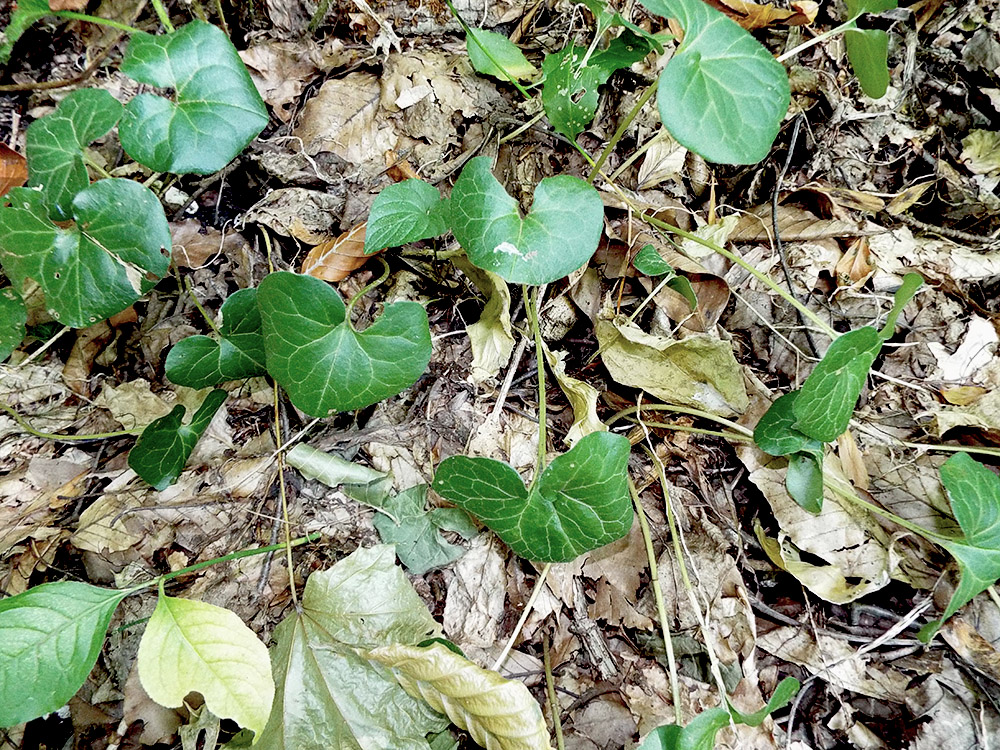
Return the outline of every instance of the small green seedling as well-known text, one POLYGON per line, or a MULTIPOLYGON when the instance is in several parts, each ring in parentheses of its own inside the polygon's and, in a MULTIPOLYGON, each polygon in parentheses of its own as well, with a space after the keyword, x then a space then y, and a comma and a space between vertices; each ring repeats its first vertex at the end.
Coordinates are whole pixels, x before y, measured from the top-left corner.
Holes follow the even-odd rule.
POLYGON ((466 45, 470 63, 477 72, 507 81, 511 75, 516 80, 527 80, 537 74, 537 70, 525 57, 519 48, 505 36, 488 30, 467 26, 465 30, 467 36, 466 45))
POLYGON ((632 261, 633 266, 641 273, 651 277, 664 276, 650 295, 654 297, 660 289, 665 286, 682 295, 689 304, 692 310, 697 309, 698 304, 696 295, 689 280, 684 276, 677 274, 673 267, 665 261, 653 245, 647 244, 641 248, 632 261))
POLYGON ((395 247, 422 240, 437 237, 449 231, 449 201, 441 197, 437 189, 422 180, 410 179, 386 187, 375 198, 367 222, 365 240, 365 254, 371 254, 388 247, 395 247))
POLYGON ((859 29, 856 24, 857 19, 864 14, 873 14, 897 8, 897 0, 846 0, 847 12, 850 20, 845 35, 845 44, 851 65, 865 94, 876 99, 881 98, 886 92, 889 81, 887 62, 888 54, 888 35, 884 31, 876 29, 859 29))

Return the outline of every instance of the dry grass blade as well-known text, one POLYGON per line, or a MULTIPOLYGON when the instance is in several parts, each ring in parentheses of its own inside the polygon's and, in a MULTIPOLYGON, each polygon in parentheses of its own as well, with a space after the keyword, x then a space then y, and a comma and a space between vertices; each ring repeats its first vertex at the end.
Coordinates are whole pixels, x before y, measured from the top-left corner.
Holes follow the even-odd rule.
POLYGON ((331 282, 341 281, 366 263, 370 256, 364 254, 366 222, 362 222, 336 238, 316 246, 311 250, 303 262, 301 272, 331 282))

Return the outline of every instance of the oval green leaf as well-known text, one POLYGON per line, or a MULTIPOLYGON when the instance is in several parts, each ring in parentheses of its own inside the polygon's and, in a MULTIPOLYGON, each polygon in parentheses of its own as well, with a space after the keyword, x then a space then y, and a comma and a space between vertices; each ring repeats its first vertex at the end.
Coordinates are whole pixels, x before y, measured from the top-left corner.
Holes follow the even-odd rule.
POLYGON ((133 159, 154 170, 163 172, 209 174, 220 170, 241 152, 268 124, 266 108, 237 52, 223 30, 197 20, 161 37, 143 33, 133 34, 121 66, 122 72, 140 82, 175 90, 175 102, 147 92, 136 96, 127 104, 119 128, 121 145, 133 159))
POLYGON ((563 175, 543 179, 536 188, 532 208, 527 217, 522 219, 517 201, 509 195, 492 173, 488 156, 471 159, 454 185, 450 200, 452 231, 474 265, 497 274, 509 282, 528 284, 543 284, 562 278, 586 263, 596 250, 603 230, 603 202, 594 188, 576 177, 563 175))
POLYGON ((468 26, 466 43, 470 62, 477 72, 497 78, 503 81, 509 81, 508 75, 516 79, 526 79, 532 77, 537 71, 520 50, 509 38, 498 33, 468 26))
POLYGON ((229 296, 220 309, 219 339, 201 335, 184 338, 170 350, 165 363, 165 374, 170 381, 179 385, 199 389, 264 374, 265 370, 265 359, 261 321, 256 299, 256 289, 243 289, 229 296))
POLYGON ((517 472, 506 463, 482 457, 453 456, 441 462, 432 485, 436 492, 479 519, 499 536, 518 556, 538 562, 568 562, 582 554, 621 538, 629 531, 632 523, 632 510, 626 472, 630 446, 627 438, 607 432, 595 432, 581 438, 569 452, 558 457, 547 466, 529 492, 517 472))
POLYGON ((29 185, 41 187, 52 219, 65 220, 71 217, 73 197, 91 183, 83 157, 82 148, 108 132, 120 119, 123 109, 121 104, 103 89, 82 89, 69 94, 59 104, 55 112, 31 123, 26 132, 26 155, 29 173, 29 185))
POLYGON ((0 600, 0 704, 0 727, 9 727, 38 717, 61 708, 81 687, 95 664, 114 610, 128 592, 100 588, 77 582, 66 581, 40 585, 15 596, 0 600))
POLYGON ((27 311, 23 301, 16 291, 10 287, 0 289, 0 362, 6 360, 21 343, 26 333, 27 311))
POLYGON ((701 0, 639 0, 647 9, 658 15, 676 19, 684 31, 684 39, 660 76, 657 97, 662 123, 678 142, 712 162, 731 164, 755 164, 767 156, 790 102, 790 89, 785 69, 766 49, 736 23, 701 0))
POLYGON ((233 719, 242 727, 252 730, 259 737, 265 726, 271 709, 275 688, 266 647, 235 613, 204 602, 164 596, 161 592, 154 612, 147 625, 139 646, 137 664, 141 684, 152 700, 168 708, 180 707, 188 693, 195 691, 201 693, 209 710, 218 717, 233 719))
POLYGON ((800 391, 795 390, 778 398, 761 418, 755 428, 753 436, 754 441, 761 450, 773 456, 784 456, 803 451, 814 453, 822 453, 822 443, 797 430, 794 426, 796 419, 793 408, 800 391))
POLYGON ((365 253, 370 254, 389 247, 396 247, 420 240, 436 237, 448 231, 448 203, 432 185, 417 179, 410 179, 386 187, 378 195, 373 203, 367 222, 365 238, 365 253))
POLYGON ((378 320, 364 331, 356 331, 345 317, 346 308, 338 293, 326 283, 314 277, 287 272, 276 272, 265 277, 258 289, 258 304, 262 319, 267 370, 284 389, 295 406, 311 416, 325 416, 331 411, 347 411, 365 407, 396 395, 416 382, 429 363, 432 347, 426 311, 419 303, 399 302, 387 305, 378 320))
POLYGON ((158 490, 162 490, 176 482, 197 443, 226 397, 225 391, 215 390, 208 395, 187 425, 183 424, 185 406, 178 405, 168 414, 152 422, 146 427, 129 454, 128 464, 141 478, 158 490))
POLYGON ((167 272, 171 242, 169 228, 158 199, 148 188, 126 179, 104 179, 77 193, 72 203, 73 224, 67 227, 57 226, 48 219, 43 194, 36 190, 15 187, 3 199, 8 205, 0 208, 0 262, 16 288, 23 292, 24 284, 30 279, 41 285, 50 314, 62 324, 80 328, 120 312, 146 292, 167 272))

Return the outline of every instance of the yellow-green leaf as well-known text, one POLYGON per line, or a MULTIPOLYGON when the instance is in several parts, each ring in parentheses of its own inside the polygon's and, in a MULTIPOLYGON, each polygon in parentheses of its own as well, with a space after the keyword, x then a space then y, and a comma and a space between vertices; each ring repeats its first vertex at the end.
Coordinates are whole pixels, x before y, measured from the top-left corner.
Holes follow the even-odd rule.
POLYGON ((495 672, 483 669, 439 642, 426 647, 395 644, 368 651, 369 658, 391 668, 399 682, 410 695, 421 698, 436 710, 446 714, 454 724, 467 731, 480 746, 495 750, 550 750, 548 732, 539 706, 522 682, 506 679, 495 672))
POLYGON ((226 609, 198 601, 169 597, 161 594, 140 644, 137 662, 141 684, 151 699, 166 707, 180 707, 188 693, 195 691, 201 693, 209 710, 220 718, 229 718, 260 736, 269 716, 275 688, 267 648, 236 614, 226 609))

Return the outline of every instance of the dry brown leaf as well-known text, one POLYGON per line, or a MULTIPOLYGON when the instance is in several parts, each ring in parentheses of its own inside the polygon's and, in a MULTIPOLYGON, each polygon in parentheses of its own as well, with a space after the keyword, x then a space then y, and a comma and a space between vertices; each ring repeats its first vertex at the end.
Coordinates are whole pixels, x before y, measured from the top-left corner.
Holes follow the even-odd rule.
POLYGON ((233 232, 223 233, 212 227, 203 226, 196 218, 169 223, 172 239, 172 261, 178 267, 197 268, 203 266, 219 255, 226 256, 236 256, 246 242, 240 234, 233 232))
POLYGON ((11 188, 23 186, 27 182, 28 174, 25 157, 15 151, 4 144, 0 142, 0 195, 6 194, 11 188))
POLYGON ((388 176, 396 182, 401 182, 408 179, 419 179, 419 176, 408 159, 400 159, 396 151, 390 149, 384 153, 384 158, 388 176))
POLYGON ((364 254, 366 222, 362 222, 334 239, 316 246, 309 252, 302 265, 301 272, 331 282, 341 281, 366 263, 370 257, 364 254))
MULTIPOLYGON (((831 219, 822 219, 807 210, 792 206, 783 205, 778 207, 778 228, 783 242, 810 241, 827 238, 837 238, 858 236, 868 233, 856 222, 831 219)), ((741 215, 729 238, 733 243, 770 242, 773 235, 770 204, 755 208, 741 215)))
POLYGON ((48 4, 50 11, 61 11, 65 10, 74 11, 84 11, 88 3, 88 0, 49 0, 48 4))
POLYGON ((101 321, 86 328, 77 331, 74 344, 63 368, 63 376, 67 385, 80 395, 90 396, 90 375, 95 359, 112 337, 112 329, 107 321, 101 321))
POLYGON ((810 0, 802 0, 790 3, 791 10, 782 9, 770 4, 763 5, 742 0, 707 0, 708 4, 727 15, 746 29, 751 30, 780 24, 789 26, 810 24, 814 22, 819 7, 817 3, 810 0))
POLYGON ((858 284, 866 280, 875 269, 871 261, 870 250, 870 245, 867 238, 862 237, 852 242, 836 266, 838 277, 844 283, 849 285, 858 284))
POLYGON ((980 386, 957 386, 959 387, 949 388, 941 391, 940 395, 949 403, 956 406, 968 406, 974 403, 990 391, 988 389, 980 386))
POLYGON ((856 487, 865 490, 869 489, 869 473, 866 467, 865 461, 859 449, 852 432, 848 430, 841 435, 837 441, 839 456, 846 475, 856 487))
POLYGON ((912 185, 897 194, 889 203, 886 207, 886 211, 893 215, 898 215, 906 211, 918 201, 928 189, 935 184, 933 180, 912 185))

